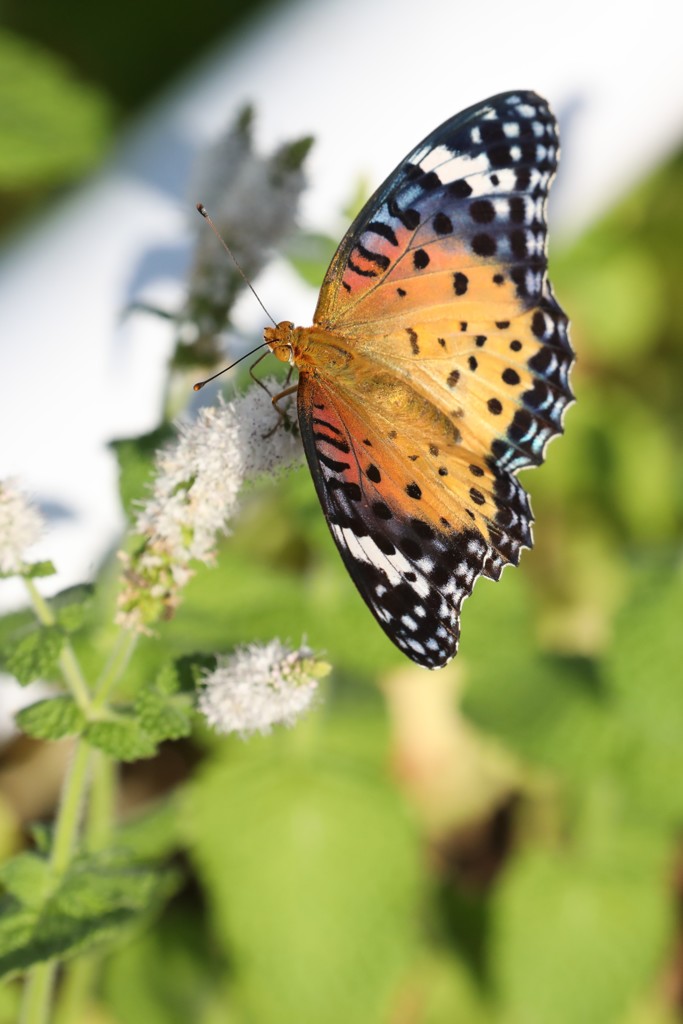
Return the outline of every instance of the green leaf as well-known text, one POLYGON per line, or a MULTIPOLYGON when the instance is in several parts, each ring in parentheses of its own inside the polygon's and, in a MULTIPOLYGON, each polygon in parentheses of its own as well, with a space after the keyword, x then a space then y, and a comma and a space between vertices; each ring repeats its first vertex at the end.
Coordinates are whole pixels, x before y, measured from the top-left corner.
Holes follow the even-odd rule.
POLYGON ((134 910, 140 910, 148 907, 157 889, 155 868, 136 864, 126 855, 115 851, 95 856, 85 857, 74 862, 51 901, 51 908, 79 920, 94 919, 111 912, 112 908, 134 910))
POLYGON ((92 608, 95 589, 92 584, 76 584, 61 591, 50 599, 50 607, 56 619, 57 623, 64 633, 71 634, 80 630, 85 623, 87 615, 92 608))
MULTIPOLYGON (((26 969, 33 964, 55 957, 66 958, 97 943, 117 938, 162 905, 172 894, 179 882, 178 873, 157 864, 134 862, 126 853, 110 853, 85 856, 74 862, 54 891, 41 902, 32 897, 28 889, 32 867, 15 868, 13 881, 15 893, 9 894, 0 899, 0 974, 26 969)), ((44 877, 41 892, 45 895, 44 877)))
POLYGON ((666 859, 661 845, 613 830, 609 856, 592 857, 566 851, 555 855, 541 850, 529 851, 510 867, 494 898, 490 958, 505 1024, 534 1024, 548 1020, 556 1024, 620 1024, 629 1008, 658 977, 666 950, 673 936, 674 916, 667 892, 666 859))
POLYGON ((27 567, 23 574, 28 578, 37 578, 48 577, 56 574, 56 569, 53 563, 48 560, 44 560, 33 563, 27 567))
POLYGON ((188 829, 192 852, 214 914, 216 931, 234 964, 237 997, 247 1019, 266 1024, 295 1020, 345 1024, 355 1021, 381 1021, 401 975, 413 955, 420 894, 418 879, 419 851, 417 838, 394 791, 368 764, 348 757, 287 756, 287 734, 282 745, 251 740, 247 748, 231 747, 229 760, 212 765, 191 787, 181 817, 188 829), (279 757, 270 752, 280 749, 286 754, 279 757))
POLYGON ((64 635, 58 627, 42 627, 33 631, 17 642, 8 654, 6 661, 7 670, 13 674, 21 685, 25 685, 39 678, 54 676, 56 672, 56 664, 64 643, 64 635))
POLYGON ((103 95, 93 87, 72 77, 64 63, 39 46, 2 29, 0 35, 0 189, 32 188, 38 184, 64 181, 91 165, 102 150, 108 135, 110 108, 103 95))
POLYGON ((39 917, 38 913, 34 910, 23 906, 12 897, 3 895, 0 899, 0 976, 37 961, 42 957, 36 956, 34 960, 29 955, 24 965, 20 960, 20 951, 30 950, 39 917), (19 957, 16 963, 14 957, 19 957))
POLYGON ((85 725, 85 716, 71 696, 62 695, 40 701, 20 710, 15 717, 17 724, 21 730, 31 737, 38 739, 59 739, 65 736, 80 733, 85 725))
POLYGON ((180 688, 180 682, 177 670, 175 664, 166 664, 159 672, 156 678, 155 683, 157 690, 164 694, 170 695, 178 692, 180 688))
POLYGON ((408 996, 411 1005, 419 1008, 414 1019, 422 1024, 491 1024, 491 1018, 473 971, 457 956, 434 954, 412 965, 408 979, 408 996))
POLYGON ((157 749, 157 742, 145 731, 133 717, 127 720, 122 719, 115 721, 98 721, 89 723, 83 733, 84 737, 92 746, 96 747, 115 759, 125 761, 133 761, 153 757, 157 749))
POLYGON ((26 852, 13 857, 0 866, 0 883, 9 895, 27 908, 39 907, 44 901, 49 891, 51 882, 48 865, 45 857, 30 852, 26 852))
POLYGON ((310 136, 305 136, 299 139, 284 144, 271 158, 271 166, 274 182, 278 184, 278 173, 285 172, 285 174, 301 169, 314 142, 314 138, 310 136))
POLYGON ((634 595, 618 616, 613 642, 604 662, 605 679, 615 696, 615 713, 618 717, 622 737, 620 771, 626 791, 639 808, 639 813, 678 827, 683 813, 683 790, 677 782, 683 775, 683 704, 680 685, 681 627, 683 620, 683 576, 677 571, 658 573, 639 579, 634 595))
POLYGON ((105 964, 102 991, 105 1003, 110 1012, 107 1018, 122 1024, 237 1024, 225 988, 227 971, 225 962, 199 908, 192 900, 177 901, 165 911, 161 926, 137 935, 114 951, 105 964))
POLYGON ((57 614, 57 621, 60 627, 68 634, 74 633, 83 627, 85 620, 86 609, 83 605, 73 604, 60 609, 57 614))
POLYGON ((535 612, 528 586, 521 575, 508 575, 504 587, 483 587, 474 593, 466 610, 477 614, 465 625, 462 657, 465 667, 467 684, 462 709, 481 729, 498 737, 527 760, 558 771, 569 786, 589 785, 610 741, 610 717, 593 663, 586 659, 549 656, 540 651, 533 635, 535 612), (491 635, 496 635, 496 644, 491 643, 491 635))
POLYGON ((41 561, 31 564, 24 564, 20 570, 14 570, 6 572, 0 572, 0 579, 9 579, 18 576, 25 578, 34 578, 53 575, 57 571, 51 561, 41 561))
POLYGON ((135 701, 135 711, 141 728, 158 743, 167 740, 178 739, 191 733, 191 700, 188 694, 171 697, 156 690, 141 690, 135 701))

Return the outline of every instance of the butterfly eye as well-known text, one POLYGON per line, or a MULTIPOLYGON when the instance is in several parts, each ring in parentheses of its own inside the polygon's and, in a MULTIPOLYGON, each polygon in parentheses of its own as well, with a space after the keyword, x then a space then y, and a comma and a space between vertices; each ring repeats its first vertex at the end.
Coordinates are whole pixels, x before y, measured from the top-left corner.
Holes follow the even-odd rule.
POLYGON ((268 327, 264 329, 264 340, 278 360, 294 365, 294 350, 292 337, 294 329, 294 325, 289 321, 283 321, 274 327, 268 327))

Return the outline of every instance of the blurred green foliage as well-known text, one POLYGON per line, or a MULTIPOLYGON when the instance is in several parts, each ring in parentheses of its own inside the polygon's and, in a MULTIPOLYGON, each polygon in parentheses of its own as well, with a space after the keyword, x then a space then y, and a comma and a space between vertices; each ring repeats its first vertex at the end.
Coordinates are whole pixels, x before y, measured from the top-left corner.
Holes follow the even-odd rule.
POLYGON ((190 14, 184 5, 172 6, 153 0, 141 4, 133 0, 104 0, 91 8, 76 0, 53 3, 48 0, 7 0, 0 11, 0 232, 26 212, 84 174, 101 159, 113 137, 113 128, 150 98, 220 36, 239 29, 244 20, 270 5, 267 0, 195 0, 190 14))
POLYGON ((117 109, 127 112, 135 109, 182 69, 197 54, 201 54, 221 35, 238 30, 242 23, 268 6, 277 7, 276 0, 250 0, 249 5, 239 0, 194 0, 190 11, 185 5, 170 5, 159 0, 102 0, 95 6, 90 7, 76 0, 63 0, 57 5, 48 0, 4 0, 0 17, 3 24, 27 38, 47 46, 66 60, 83 80, 96 84, 111 97, 117 109))
POLYGON ((165 902, 177 886, 180 877, 174 869, 134 862, 127 852, 83 856, 74 861, 56 889, 51 891, 46 858, 32 852, 25 852, 4 864, 0 870, 0 884, 4 889, 0 906, 0 972, 4 974, 31 966, 38 959, 69 956, 89 947, 93 943, 124 935, 139 925, 139 915, 165 902))
POLYGON ((0 191, 5 192, 27 189, 49 182, 60 182, 81 173, 100 154, 108 133, 111 112, 109 104, 99 91, 73 79, 61 62, 51 54, 4 30, 0 31, 0 191))
POLYGON ((81 176, 101 157, 109 139, 113 118, 113 107, 105 92, 76 78, 66 63, 48 50, 0 27, 0 228, 10 224, 23 212, 60 187, 81 176))

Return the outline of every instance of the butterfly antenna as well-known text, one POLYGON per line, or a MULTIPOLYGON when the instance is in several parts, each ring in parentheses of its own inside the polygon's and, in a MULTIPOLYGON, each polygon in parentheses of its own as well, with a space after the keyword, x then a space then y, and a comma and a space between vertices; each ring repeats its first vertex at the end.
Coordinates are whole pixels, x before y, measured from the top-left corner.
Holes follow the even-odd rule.
POLYGON ((200 391, 204 386, 232 368, 245 359, 252 355, 267 344, 265 341, 248 352, 228 366, 217 372, 217 373, 206 379, 193 385, 193 391, 200 391))
POLYGON ((237 270, 253 294, 266 315, 275 327, 278 325, 267 309, 240 265, 231 249, 222 236, 202 203, 198 202, 195 207, 201 215, 207 222, 220 243, 233 262, 237 270))

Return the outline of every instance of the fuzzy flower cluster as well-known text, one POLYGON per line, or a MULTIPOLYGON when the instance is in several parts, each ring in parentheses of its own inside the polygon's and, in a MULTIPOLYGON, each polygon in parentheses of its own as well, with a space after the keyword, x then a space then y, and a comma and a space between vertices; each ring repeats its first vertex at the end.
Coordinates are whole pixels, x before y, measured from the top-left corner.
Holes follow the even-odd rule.
POLYGON ((311 650, 304 646, 292 651, 276 639, 264 645, 252 644, 239 648, 231 655, 220 659, 217 669, 205 676, 198 700, 199 709, 213 728, 223 734, 235 732, 244 738, 254 733, 268 734, 276 723, 290 726, 309 710, 314 701, 319 683, 330 671, 329 664, 316 658, 311 650))
MULTIPOLYGON (((265 156, 255 152, 253 146, 253 111, 248 107, 241 112, 234 126, 202 154, 194 173, 191 196, 204 204, 221 234, 230 246, 238 263, 249 278, 253 279, 265 265, 272 251, 294 228, 299 199, 305 184, 303 165, 311 144, 310 138, 296 140, 265 156)), ((193 324, 199 338, 210 338, 224 329, 231 306, 244 284, 240 274, 219 247, 207 226, 196 218, 197 239, 185 308, 180 317, 181 322, 193 324)))
MULTIPOLYGON (((216 407, 203 408, 194 422, 181 425, 178 440, 158 453, 152 494, 141 506, 133 532, 141 540, 133 553, 123 552, 125 586, 119 597, 117 623, 125 627, 147 633, 153 623, 172 616, 179 602, 181 590, 193 575, 192 560, 211 563, 218 536, 229 534, 229 522, 237 513, 239 492, 245 481, 286 468, 300 458, 301 448, 298 437, 285 429, 265 389, 255 386, 246 393, 216 407)), ((276 394, 278 383, 264 382, 276 394)))
POLYGON ((40 539, 45 529, 45 524, 42 515, 19 488, 13 480, 0 481, 0 575, 20 574, 26 569, 25 551, 40 539))

